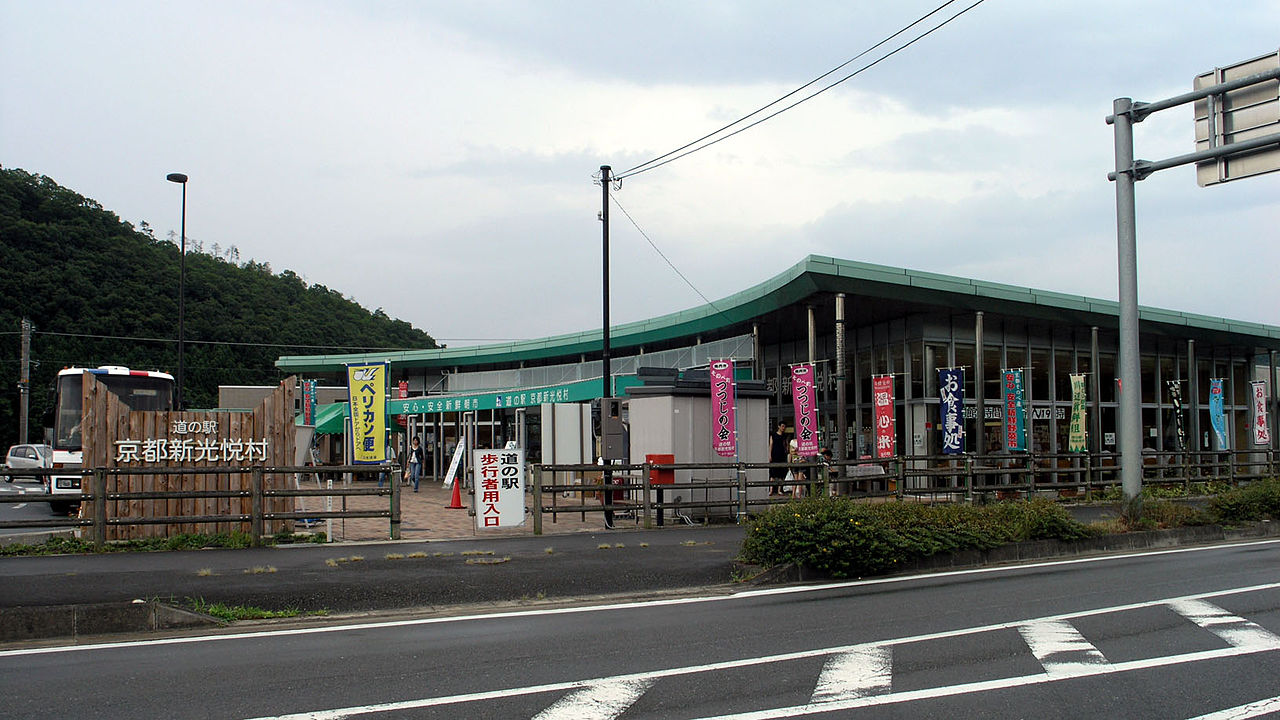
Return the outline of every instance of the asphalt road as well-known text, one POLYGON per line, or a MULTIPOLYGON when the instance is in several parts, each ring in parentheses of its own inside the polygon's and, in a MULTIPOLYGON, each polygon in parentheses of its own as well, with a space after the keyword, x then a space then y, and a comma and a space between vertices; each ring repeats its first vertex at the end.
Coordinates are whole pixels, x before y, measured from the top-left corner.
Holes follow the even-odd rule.
MULTIPOLYGON (((0 521, 38 520, 54 517, 48 502, 0 503, 0 521)), ((42 486, 38 480, 16 479, 11 483, 0 481, 0 494, 19 494, 42 493, 42 486)), ((45 527, 33 528, 0 528, 0 536, 23 535, 48 531, 65 530, 65 528, 45 527)))
POLYGON ((117 643, 108 645, 0 651, 6 717, 172 718, 335 717, 410 718, 768 718, 796 716, 902 718, 1244 718, 1280 714, 1280 540, 877 580, 588 608, 533 609, 478 616, 417 618, 403 621, 117 643))

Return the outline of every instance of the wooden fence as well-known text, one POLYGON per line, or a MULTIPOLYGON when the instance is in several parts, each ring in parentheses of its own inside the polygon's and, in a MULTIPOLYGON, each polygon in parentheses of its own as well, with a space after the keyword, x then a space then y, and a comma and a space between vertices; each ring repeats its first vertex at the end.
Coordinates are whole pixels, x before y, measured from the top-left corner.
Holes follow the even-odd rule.
MULTIPOLYGON (((197 531, 197 525, 182 518, 220 516, 229 520, 201 530, 209 532, 251 531, 248 523, 237 519, 249 516, 252 509, 248 495, 252 490, 255 467, 281 467, 294 465, 294 378, 288 378, 251 412, 134 412, 89 373, 84 374, 84 414, 83 468, 108 468, 106 494, 110 499, 105 508, 107 519, 167 518, 167 523, 109 524, 107 540, 166 536, 197 531), (193 469, 197 472, 163 473, 140 471, 145 468, 193 469), (212 471, 230 465, 241 466, 242 472, 212 471), (144 497, 138 494, 166 493, 162 496, 144 497), (203 466, 211 472, 198 472, 203 466)), ((266 491, 287 489, 291 475, 279 473, 266 473, 260 478, 266 491)), ((267 496, 263 511, 273 515, 291 510, 290 499, 267 496)), ((287 522, 272 520, 265 529, 269 534, 289 528, 287 522)), ((80 517, 85 518, 89 508, 82 502, 80 517)))

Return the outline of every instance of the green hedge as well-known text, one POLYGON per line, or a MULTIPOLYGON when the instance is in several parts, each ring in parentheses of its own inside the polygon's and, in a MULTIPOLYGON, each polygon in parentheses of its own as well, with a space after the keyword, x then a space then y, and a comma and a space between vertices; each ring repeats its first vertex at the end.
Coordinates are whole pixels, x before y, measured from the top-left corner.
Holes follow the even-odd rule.
POLYGON ((1272 478, 1253 482, 1247 485, 1230 490, 1214 497, 1209 501, 1209 511, 1219 523, 1230 524, 1258 521, 1266 519, 1280 520, 1280 479, 1272 478))
POLYGON ((868 504, 845 498, 814 497, 774 507, 752 519, 740 555, 744 562, 769 566, 795 562, 835 577, 867 576, 885 572, 902 563, 940 553, 971 549, 987 549, 1018 541, 1044 539, 1074 540, 1089 535, 1089 530, 1072 518, 1065 509, 1046 499, 986 506, 958 505, 931 506, 909 503, 868 504))

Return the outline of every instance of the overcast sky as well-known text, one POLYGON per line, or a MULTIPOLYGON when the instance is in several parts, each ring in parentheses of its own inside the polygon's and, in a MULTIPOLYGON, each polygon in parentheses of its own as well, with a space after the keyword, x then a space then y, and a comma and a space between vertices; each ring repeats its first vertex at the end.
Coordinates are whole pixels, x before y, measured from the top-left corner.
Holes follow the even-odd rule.
MULTIPOLYGON (((0 165, 49 176, 136 224, 148 221, 161 236, 180 227, 180 189, 164 179, 174 171, 188 173, 187 238, 300 274, 455 344, 583 331, 600 327, 600 189, 591 179, 603 163, 621 171, 693 140, 805 83, 931 11, 941 0, 794 2, 176 2, 0 0, 0 165)), ((987 0, 943 28, 849 81, 751 130, 682 160, 624 181, 616 199, 699 292, 714 300, 757 284, 812 253, 1108 299, 1117 298, 1112 129, 1104 121, 1116 96, 1151 101, 1188 91, 1196 74, 1280 49, 1280 0, 1233 0, 1215 5, 1187 0, 987 0)), ((1197 188, 1192 167, 1161 171, 1137 186, 1140 303, 1280 326, 1280 172, 1211 188, 1197 188)), ((612 214, 612 319, 620 324, 698 305, 704 300, 675 273, 616 207, 612 214)), ((1193 151, 1191 109, 1185 106, 1153 116, 1135 128, 1137 157, 1154 160, 1193 151)))

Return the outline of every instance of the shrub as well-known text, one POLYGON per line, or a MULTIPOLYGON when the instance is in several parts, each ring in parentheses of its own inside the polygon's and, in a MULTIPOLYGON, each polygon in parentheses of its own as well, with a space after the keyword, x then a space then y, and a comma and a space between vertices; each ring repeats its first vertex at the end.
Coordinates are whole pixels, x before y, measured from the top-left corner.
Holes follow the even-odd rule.
POLYGON ((1045 499, 981 507, 966 505, 928 506, 904 502, 870 505, 843 498, 813 497, 773 507, 753 518, 742 547, 741 560, 768 566, 795 562, 839 578, 878 574, 907 561, 941 553, 972 549, 986 549, 1021 540, 1049 539, 1072 540, 1091 534, 1087 528, 1073 520, 1065 509, 1045 499))
POLYGON ((1226 524, 1231 524, 1269 519, 1280 520, 1280 479, 1271 478, 1254 482, 1225 492, 1212 498, 1209 503, 1209 511, 1217 521, 1226 524))

